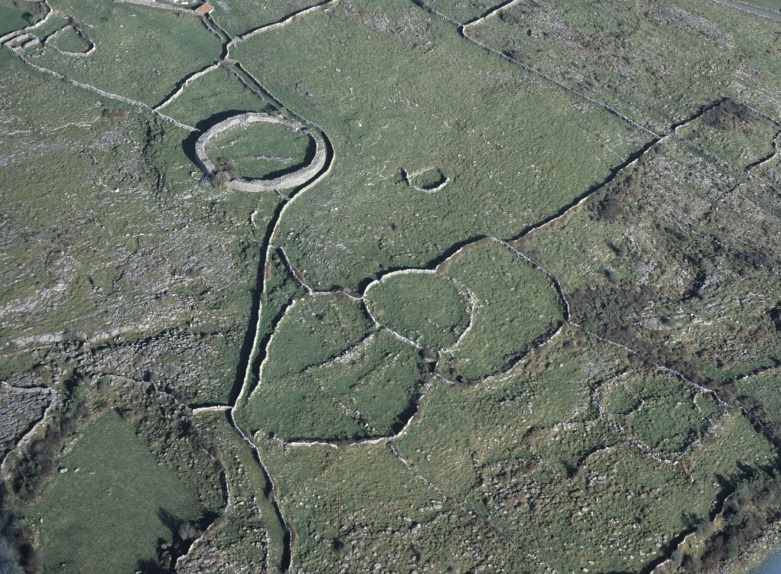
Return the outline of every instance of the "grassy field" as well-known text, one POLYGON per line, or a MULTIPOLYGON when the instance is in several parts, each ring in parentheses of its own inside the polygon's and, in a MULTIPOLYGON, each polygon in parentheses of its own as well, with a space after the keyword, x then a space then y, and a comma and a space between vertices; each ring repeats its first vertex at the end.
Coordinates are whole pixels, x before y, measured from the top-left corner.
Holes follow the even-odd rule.
POLYGON ((523 241, 521 247, 559 277, 572 305, 573 319, 589 329, 635 348, 645 356, 674 366, 696 380, 727 380, 774 364, 781 341, 773 319, 780 292, 772 269, 778 265, 779 254, 771 237, 781 225, 778 212, 770 205, 775 189, 760 178, 727 174, 717 165, 671 143, 656 146, 642 161, 592 199, 586 208, 523 241))
POLYGON ((279 124, 260 122, 238 132, 230 133, 214 142, 210 148, 209 153, 219 163, 221 159, 226 160, 235 168, 239 177, 262 179, 272 179, 284 173, 295 171, 309 163, 308 152, 313 140, 306 134, 279 124))
POLYGON ((689 526, 687 520, 706 518, 721 488, 714 479, 740 474, 739 464, 762 466, 775 462, 775 450, 741 417, 722 408, 678 380, 658 375, 620 350, 583 337, 570 327, 563 336, 530 357, 512 378, 468 388, 439 385, 434 389, 421 419, 397 445, 420 474, 446 494, 487 519, 528 552, 559 571, 569 571, 575 563, 598 572, 637 572, 663 553, 673 539, 689 526), (618 408, 617 389, 643 399, 642 407, 618 408), (609 406, 625 414, 610 413, 609 406))
POLYGON ((706 112, 697 119, 678 129, 677 133, 690 145, 714 158, 725 161, 731 170, 739 171, 746 170, 750 166, 770 157, 775 153, 774 141, 779 132, 779 126, 753 112, 743 105, 728 100, 706 112))
POLYGON ((388 435, 398 430, 415 404, 422 380, 422 361, 414 349, 383 332, 375 332, 357 304, 331 296, 318 296, 296 301, 280 323, 268 350, 269 358, 264 366, 259 389, 237 414, 253 432, 257 430, 288 440, 299 439, 341 439, 388 435))
POLYGON ((468 326, 470 313, 468 295, 463 288, 448 278, 428 273, 410 273, 390 276, 375 284, 366 292, 367 304, 375 318, 382 324, 421 346, 435 350, 451 347, 468 326))
POLYGON ((230 115, 247 112, 271 112, 274 108, 268 101, 245 87, 231 71, 222 66, 217 69, 193 81, 185 90, 180 97, 164 108, 164 113, 182 122, 202 129, 206 129, 221 119, 230 115))
POLYGON ((781 96, 775 31, 777 24, 762 18, 743 15, 734 10, 706 0, 690 0, 664 5, 649 1, 630 3, 615 1, 602 2, 597 5, 554 1, 548 3, 521 2, 468 31, 471 35, 566 84, 614 107, 643 124, 662 132, 693 115, 700 109, 726 96, 743 98, 772 115, 781 115, 781 96))
POLYGON ((471 328, 457 346, 441 354, 439 369, 450 378, 460 381, 475 381, 508 368, 535 345, 551 335, 563 321, 562 303, 550 279, 505 245, 491 241, 465 251, 448 265, 445 274, 459 281, 475 295, 475 309, 471 328))
POLYGON ((100 2, 93 0, 62 0, 51 5, 59 12, 78 21, 91 37, 96 46, 96 52, 85 58, 76 58, 43 48, 30 49, 24 55, 39 65, 52 69, 73 79, 152 105, 156 104, 173 91, 180 80, 188 74, 196 71, 217 60, 220 54, 220 43, 202 24, 198 18, 129 4, 100 2))
POLYGON ((237 46, 236 55, 287 106, 323 127, 334 145, 337 159, 327 181, 310 191, 286 213, 279 235, 292 261, 316 287, 338 285, 355 288, 385 269, 410 266, 424 267, 458 243, 482 234, 512 237, 534 222, 551 214, 599 182, 647 140, 645 136, 613 116, 535 78, 465 42, 451 26, 410 4, 345 2, 326 14, 317 12, 278 31, 261 34, 237 46), (401 177, 401 169, 414 173, 435 166, 452 179, 444 190, 430 195, 410 188, 401 177))
POLYGON ((68 25, 57 37, 52 40, 49 44, 61 50, 78 54, 79 53, 83 53, 88 51, 90 47, 90 43, 85 37, 78 33, 74 27, 68 25))
POLYGON ((535 570, 535 563, 521 552, 517 552, 486 525, 472 520, 439 491, 414 477, 386 447, 369 447, 338 451, 315 449, 292 449, 285 453, 271 442, 264 449, 267 462, 278 481, 283 509, 296 534, 293 550, 293 562, 300 571, 319 572, 343 570, 369 572, 379 564, 379 570, 396 572, 431 571, 436 572, 467 571, 481 567, 490 571, 522 572, 535 570))
POLYGON ((255 29, 261 26, 276 22, 293 13, 317 4, 323 0, 276 0, 272 2, 266 2, 259 0, 220 0, 216 5, 216 10, 212 14, 213 18, 232 35, 236 36, 255 29))
POLYGON ((45 5, 41 2, 37 2, 28 4, 12 0, 2 0, 0 3, 0 35, 16 30, 21 29, 41 19, 45 13, 46 9, 45 5))
POLYGON ((29 519, 39 524, 45 571, 71 572, 104 571, 134 573, 146 562, 156 563, 156 549, 159 537, 171 542, 179 521, 198 520, 205 509, 200 506, 194 490, 176 478, 175 474, 158 464, 153 455, 116 413, 110 412, 84 430, 84 435, 59 462, 61 472, 42 492, 39 503, 25 510, 29 519))

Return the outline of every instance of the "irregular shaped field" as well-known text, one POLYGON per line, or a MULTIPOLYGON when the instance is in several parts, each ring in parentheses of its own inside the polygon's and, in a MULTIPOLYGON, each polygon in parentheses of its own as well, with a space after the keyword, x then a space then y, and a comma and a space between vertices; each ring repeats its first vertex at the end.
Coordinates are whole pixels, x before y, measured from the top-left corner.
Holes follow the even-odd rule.
POLYGON ((776 154, 775 142, 779 132, 779 126, 743 105, 728 99, 707 111, 694 120, 682 126, 675 131, 685 142, 715 158, 725 160, 731 169, 744 170, 768 160, 776 154))
POLYGON ((379 323, 412 341, 419 346, 437 350, 452 346, 469 326, 471 313, 469 296, 465 289, 453 280, 433 273, 416 272, 402 273, 384 276, 380 281, 371 285, 365 292, 368 307, 374 317, 379 323))
POLYGON ((84 435, 60 461, 61 471, 42 493, 40 502, 26 511, 40 523, 44 568, 48 571, 72 572, 103 571, 132 573, 156 563, 156 550, 159 539, 171 541, 182 521, 194 521, 202 517, 205 510, 199 503, 195 489, 179 480, 171 470, 160 466, 153 455, 116 413, 110 412, 86 428, 84 435), (111 548, 111 552, 94 552, 99 547, 111 548))
POLYGON ((541 343, 553 334, 564 320, 563 303, 551 278, 507 245, 496 241, 486 241, 465 250, 448 262, 444 273, 465 286, 473 295, 474 310, 469 330, 454 347, 441 354, 438 370, 453 380, 467 382, 475 381, 508 369, 537 344, 541 343))
POLYGON ((774 320, 781 292, 775 271, 780 254, 772 237, 781 230, 777 209, 769 204, 777 192, 759 177, 746 176, 742 169, 732 174, 722 170, 721 165, 668 141, 652 148, 643 159, 590 200, 586 207, 523 240, 521 246, 559 278, 571 304, 573 320, 590 330, 630 346, 649 359, 672 365, 693 379, 725 381, 775 364, 781 345, 781 337, 774 320), (731 359, 722 360, 726 351, 731 359))
POLYGON ((415 411, 425 371, 422 361, 415 350, 385 333, 379 332, 349 348, 341 355, 320 365, 312 366, 283 378, 269 376, 276 364, 269 360, 264 371, 264 379, 242 412, 252 430, 261 430, 267 434, 287 441, 316 440, 334 441, 387 436, 397 433, 415 411))
POLYGON ((273 107, 270 102, 241 82, 243 78, 237 70, 223 65, 206 74, 195 79, 179 96, 163 109, 166 114, 186 124, 205 129, 226 117, 248 112, 270 112, 273 107))
POLYGON ((53 7, 68 17, 76 19, 89 32, 96 47, 95 52, 84 58, 74 58, 46 48, 27 50, 24 55, 34 63, 50 68, 75 80, 152 105, 159 103, 176 88, 183 74, 195 72, 216 60, 220 54, 220 44, 195 15, 174 13, 147 7, 114 2, 99 2, 91 0, 53 2, 53 7))
POLYGON ((724 96, 748 99, 758 108, 775 115, 781 111, 781 92, 779 82, 779 59, 774 26, 759 17, 740 17, 734 9, 706 0, 693 0, 664 4, 648 0, 631 3, 612 1, 595 4, 555 0, 542 2, 527 1, 513 2, 490 18, 468 29, 468 35, 577 90, 617 108, 660 133, 693 116, 701 109, 724 96))
POLYGON ((415 478, 387 447, 366 447, 337 451, 317 449, 292 448, 287 452, 272 444, 261 442, 269 465, 279 482, 281 504, 296 533, 293 544, 294 562, 301 571, 319 572, 340 569, 363 572, 374 569, 396 572, 445 572, 449 569, 464 571, 481 567, 493 571, 520 572, 537 570, 539 563, 521 551, 517 551, 487 524, 474 520, 454 501, 433 486, 415 478))
POLYGON ((509 238, 564 207, 609 176, 611 171, 647 141, 649 136, 602 109, 554 87, 462 40, 453 26, 410 2, 342 2, 327 12, 315 12, 280 29, 262 33, 236 46, 235 53, 262 83, 293 110, 320 126, 331 139, 337 156, 327 179, 291 206, 280 223, 279 238, 291 260, 313 287, 327 289, 336 285, 356 289, 388 268, 427 267, 458 244, 482 235, 509 238), (411 173, 436 165, 451 179, 445 191, 432 194, 412 193, 401 174, 401 168, 411 173))
POLYGON ((85 34, 81 32, 74 26, 66 26, 56 33, 56 36, 48 38, 47 44, 60 51, 77 55, 82 55, 89 51, 93 44, 85 34))

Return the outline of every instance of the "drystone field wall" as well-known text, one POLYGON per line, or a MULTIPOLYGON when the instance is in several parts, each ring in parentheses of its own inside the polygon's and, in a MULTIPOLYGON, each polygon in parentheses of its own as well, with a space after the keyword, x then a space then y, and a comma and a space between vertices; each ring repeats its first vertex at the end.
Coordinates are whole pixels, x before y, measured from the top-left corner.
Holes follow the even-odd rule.
POLYGON ((194 10, 175 6, 153 0, 114 0, 115 2, 122 3, 134 4, 152 8, 167 10, 174 12, 195 14, 194 10))
POLYGON ((322 139, 316 136, 297 122, 268 114, 252 112, 231 117, 217 124, 202 134, 196 142, 195 150, 197 163, 203 172, 208 175, 212 175, 217 171, 215 166, 208 156, 208 149, 213 142, 231 132, 246 129, 253 124, 262 122, 280 124, 292 130, 299 131, 306 134, 315 143, 315 152, 311 161, 300 169, 296 171, 274 179, 253 179, 235 178, 230 181, 230 186, 238 191, 257 192, 286 189, 303 185, 316 176, 325 166, 327 159, 327 151, 322 139))

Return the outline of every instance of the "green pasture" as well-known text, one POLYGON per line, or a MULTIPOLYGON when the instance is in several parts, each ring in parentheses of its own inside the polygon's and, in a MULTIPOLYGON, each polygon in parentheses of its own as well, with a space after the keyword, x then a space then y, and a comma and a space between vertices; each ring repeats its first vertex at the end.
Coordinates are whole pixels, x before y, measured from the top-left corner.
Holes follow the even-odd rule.
POLYGON ((20 30, 34 23, 42 18, 46 12, 46 8, 43 2, 20 2, 17 0, 2 0, 0 3, 0 36, 15 30, 20 30))
POLYGON ((562 302, 551 279, 505 245, 489 240, 466 250, 449 263, 444 273, 462 284, 473 293, 475 308, 471 328, 458 345, 441 354, 439 369, 450 378, 460 381, 474 381, 507 369, 534 346, 552 334, 564 320, 562 302))
POLYGON ((238 176, 259 179, 272 179, 280 176, 282 172, 294 171, 306 165, 308 151, 314 144, 312 139, 304 132, 291 129, 283 125, 274 123, 258 122, 244 129, 227 134, 213 143, 208 153, 218 162, 222 157, 235 167, 238 176))
POLYGON ((259 0, 223 0, 216 5, 216 9, 212 14, 212 18, 230 34, 236 36, 249 32, 263 26, 277 22, 296 12, 319 3, 323 0, 277 0, 270 2, 259 0))
POLYGON ((418 479, 384 446, 342 450, 293 448, 286 452, 270 442, 262 445, 265 459, 279 486, 283 511, 296 533, 293 548, 293 561, 301 571, 323 572, 344 569, 351 571, 371 571, 379 563, 379 570, 400 572, 425 571, 467 571, 481 567, 494 571, 524 572, 534 570, 534 565, 524 553, 517 552, 484 523, 472 519, 442 492, 418 479))
POLYGON ((377 321, 421 346, 435 350, 452 346, 468 326, 470 313, 468 295, 465 290, 449 278, 429 273, 410 273, 389 276, 376 283, 366 292, 367 304, 377 321))
POLYGON ((43 566, 46 572, 95 572, 104 571, 132 573, 144 568, 145 563, 157 563, 156 549, 159 539, 170 541, 180 522, 198 520, 206 509, 200 505, 194 489, 177 478, 175 473, 160 464, 127 424, 115 412, 110 412, 85 429, 84 435, 58 463, 61 471, 43 491, 37 504, 24 508, 25 515, 40 529, 43 566))
POLYGON ((380 331, 349 349, 341 357, 284 377, 266 376, 275 358, 270 359, 256 394, 248 401, 246 410, 241 413, 253 430, 257 429, 285 440, 306 439, 352 439, 391 435, 400 429, 417 406, 424 370, 420 357, 411 347, 380 331))
POLYGON ((661 133, 696 114, 699 110, 724 97, 738 97, 772 115, 781 115, 781 99, 777 96, 779 72, 778 44, 775 38, 777 23, 706 0, 687 0, 670 5, 647 0, 633 3, 608 1, 595 4, 558 1, 542 3, 522 1, 467 31, 470 35, 569 86, 614 107, 624 114, 661 133))
POLYGON ((271 112, 272 108, 268 101, 246 87, 239 80, 233 73, 221 65, 216 69, 194 80, 176 100, 161 110, 166 114, 188 125, 207 127, 225 116, 248 112, 271 112))
POLYGON ((68 27, 49 43, 59 49, 67 52, 80 53, 86 52, 90 47, 90 43, 71 26, 68 27))
POLYGON ((174 90, 184 77, 216 61, 220 54, 220 44, 216 37, 207 30, 196 16, 128 4, 90 0, 63 0, 51 4, 63 16, 77 20, 96 45, 95 52, 86 57, 76 58, 44 48, 26 51, 25 55, 37 64, 49 68, 70 78, 153 106, 159 103, 174 90))
POLYGON ((427 267, 456 244, 483 234, 511 238, 528 226, 552 214, 606 178, 612 170, 647 141, 646 136, 614 116, 532 76, 466 42, 451 25, 408 2, 342 2, 327 13, 314 13, 276 31, 261 34, 237 46, 234 54, 286 105, 323 128, 335 147, 335 165, 327 180, 309 191, 288 210, 280 228, 280 239, 293 262, 316 288, 338 285, 356 289, 385 269, 401 267, 427 267), (400 170, 414 173, 435 166, 452 180, 438 193, 423 193, 406 185, 400 170))
POLYGON ((696 149, 704 151, 712 157, 726 161, 733 170, 745 170, 750 166, 772 156, 775 151, 774 140, 779 132, 779 127, 772 122, 756 114, 744 106, 729 100, 715 108, 710 110, 694 121, 679 129, 677 133, 690 145, 696 149))

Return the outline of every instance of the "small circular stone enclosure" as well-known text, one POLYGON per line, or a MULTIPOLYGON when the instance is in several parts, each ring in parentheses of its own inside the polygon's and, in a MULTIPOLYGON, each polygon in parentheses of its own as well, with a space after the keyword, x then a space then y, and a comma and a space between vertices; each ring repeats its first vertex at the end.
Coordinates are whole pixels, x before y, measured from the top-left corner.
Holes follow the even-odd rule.
POLYGON ((450 278, 422 270, 391 273, 369 287, 365 293, 367 306, 378 322, 423 347, 436 350, 451 347, 468 326, 470 321, 470 306, 468 294, 450 278))
POLYGON ((432 167, 414 172, 409 172, 406 170, 402 169, 401 173, 407 185, 416 190, 426 193, 434 193, 440 191, 448 184, 450 180, 440 168, 436 167, 432 167))
POLYGON ((326 146, 321 138, 302 126, 299 122, 268 114, 252 112, 233 116, 213 126, 199 137, 195 146, 196 161, 203 172, 210 176, 216 174, 218 170, 214 163, 209 157, 209 150, 217 141, 234 132, 248 129, 255 124, 262 123, 281 125, 290 130, 304 134, 309 138, 314 149, 314 153, 310 161, 296 170, 273 178, 252 178, 232 177, 229 186, 240 191, 257 192, 279 190, 295 187, 305 184, 317 175, 325 166, 327 159, 326 146))

